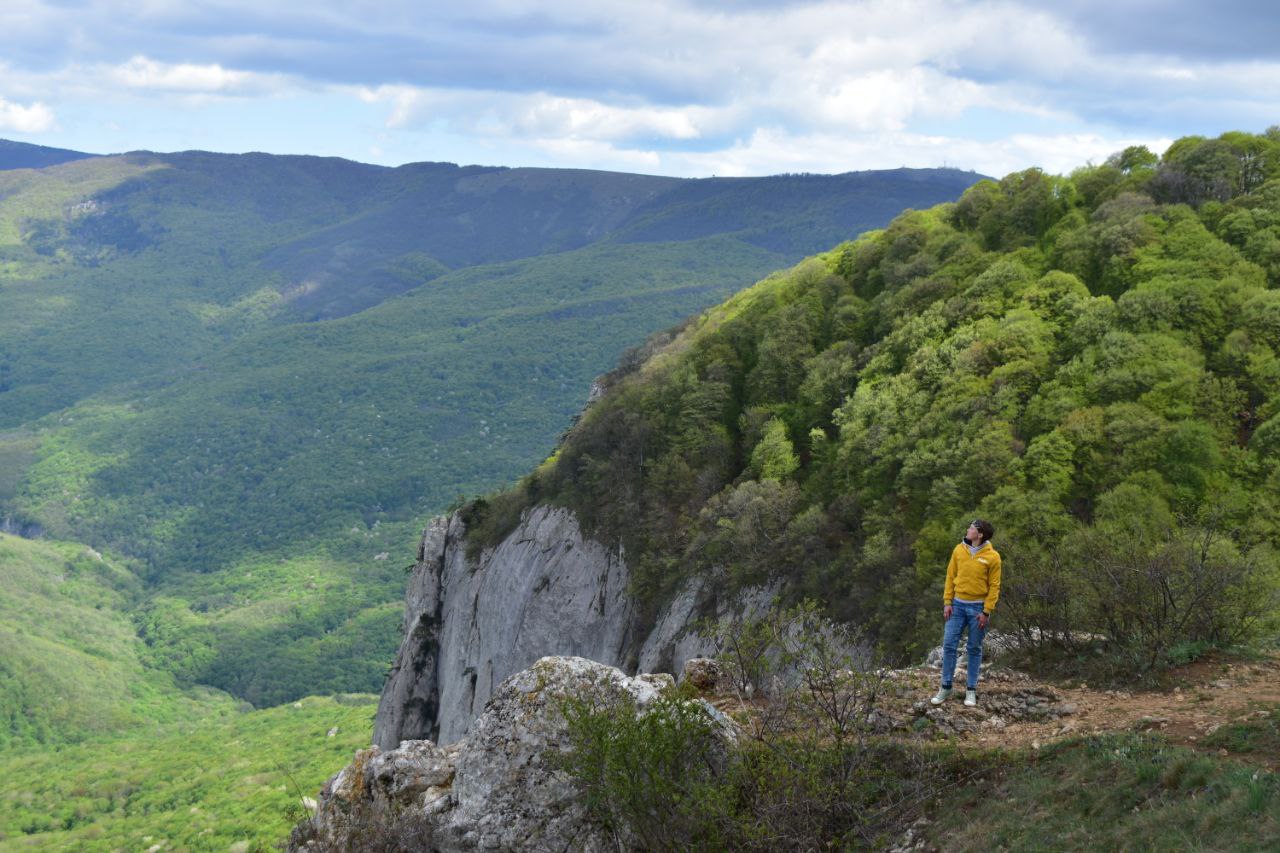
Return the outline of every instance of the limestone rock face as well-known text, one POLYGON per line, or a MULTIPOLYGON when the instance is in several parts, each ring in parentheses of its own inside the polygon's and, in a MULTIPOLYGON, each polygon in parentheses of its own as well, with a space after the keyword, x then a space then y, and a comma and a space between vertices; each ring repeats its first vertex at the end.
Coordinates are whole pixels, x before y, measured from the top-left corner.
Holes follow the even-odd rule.
POLYGON ((434 520, 425 531, 407 590, 404 639, 382 695, 375 723, 374 744, 383 750, 394 750, 402 740, 426 739, 445 745, 461 738, 501 681, 547 655, 580 656, 632 671, 680 671, 685 660, 711 653, 710 643, 691 629, 699 618, 735 610, 761 611, 772 600, 773 590, 752 591, 733 603, 715 602, 703 581, 692 579, 653 620, 640 626, 637 609, 626 592, 630 576, 623 554, 584 536, 573 513, 565 508, 537 506, 527 512, 519 526, 503 541, 474 560, 467 558, 464 525, 458 514, 434 520))
POLYGON ((567 728, 559 709, 563 699, 588 694, 629 695, 641 710, 658 698, 662 686, 673 683, 671 677, 640 676, 628 679, 620 670, 577 657, 540 659, 534 666, 507 679, 472 728, 459 755, 454 790, 458 805, 446 826, 447 834, 463 845, 474 842, 498 849, 601 850, 609 848, 606 838, 596 836, 588 825, 577 792, 568 777, 556 767, 555 758, 569 748, 567 728))
MULTIPOLYGON (((292 850, 362 849, 392 840, 414 847, 444 851, 483 850, 556 850, 599 851, 615 849, 613 842, 590 824, 571 780, 559 767, 556 759, 569 748, 567 727, 560 709, 565 698, 594 696, 605 701, 625 696, 642 712, 674 682, 670 675, 626 676, 618 669, 576 657, 546 657, 507 679, 496 689, 466 738, 445 748, 424 740, 406 741, 388 752, 375 747, 358 753, 354 761, 326 784, 313 819, 299 825, 289 843, 292 850)), ((718 724, 712 730, 726 749, 737 736, 734 724, 705 702, 707 714, 718 724)))

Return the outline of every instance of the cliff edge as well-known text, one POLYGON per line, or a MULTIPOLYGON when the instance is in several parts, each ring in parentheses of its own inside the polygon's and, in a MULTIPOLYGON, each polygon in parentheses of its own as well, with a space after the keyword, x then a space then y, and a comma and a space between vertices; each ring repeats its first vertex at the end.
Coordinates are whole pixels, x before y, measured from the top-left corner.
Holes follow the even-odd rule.
MULTIPOLYGON (((407 589, 404 638, 382 694, 375 722, 374 744, 384 750, 395 749, 401 741, 427 739, 442 745, 459 740, 503 680, 549 655, 585 657, 630 672, 679 671, 685 660, 710 652, 710 643, 691 629, 700 616, 723 613, 701 580, 690 580, 650 624, 644 624, 627 590, 630 574, 621 549, 610 549, 584 535, 573 512, 563 508, 535 505, 510 535, 474 560, 467 556, 465 525, 458 513, 434 519, 424 532, 407 589)), ((769 590, 759 590, 732 603, 736 609, 759 610, 772 598, 769 590)))

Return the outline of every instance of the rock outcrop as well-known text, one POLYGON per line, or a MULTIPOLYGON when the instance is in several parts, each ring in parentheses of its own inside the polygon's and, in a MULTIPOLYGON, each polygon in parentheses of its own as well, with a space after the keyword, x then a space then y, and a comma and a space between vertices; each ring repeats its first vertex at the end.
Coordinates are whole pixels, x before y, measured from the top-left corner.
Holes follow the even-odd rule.
POLYGON ((576 655, 616 666, 628 672, 679 671, 685 660, 709 653, 709 642, 691 629, 699 618, 735 610, 760 611, 772 600, 772 590, 756 590, 728 605, 711 601, 707 586, 697 579, 690 581, 651 623, 641 624, 638 609, 626 592, 630 576, 623 554, 584 536, 572 511, 539 505, 526 513, 520 525, 503 541, 474 560, 467 558, 464 524, 458 514, 434 520, 425 531, 407 590, 404 639, 383 692, 375 722, 374 745, 392 751, 404 740, 428 739, 443 745, 461 738, 501 681, 547 655, 576 655))
MULTIPOLYGON (((572 780, 560 769, 557 758, 569 749, 568 727, 561 710, 564 699, 591 697, 600 702, 627 698, 641 713, 674 681, 670 675, 626 676, 618 669, 580 658, 547 657, 500 683, 465 739, 443 748, 427 740, 410 740, 387 752, 375 747, 359 752, 353 762, 326 784, 313 817, 294 830, 290 850, 357 850, 393 843, 403 847, 445 851, 517 849, 599 851, 615 849, 614 842, 591 823, 572 780)), ((733 723, 705 702, 698 701, 714 722, 710 733, 726 750, 738 735, 733 723)))

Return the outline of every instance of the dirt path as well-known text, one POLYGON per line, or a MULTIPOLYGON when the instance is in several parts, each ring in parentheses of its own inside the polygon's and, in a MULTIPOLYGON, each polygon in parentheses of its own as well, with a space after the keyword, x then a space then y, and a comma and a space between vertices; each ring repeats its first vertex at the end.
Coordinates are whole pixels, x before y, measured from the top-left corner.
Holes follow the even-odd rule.
MULTIPOLYGON (((962 688, 938 710, 926 701, 938 687, 938 669, 928 667, 894 673, 895 695, 888 699, 896 714, 907 713, 932 720, 943 730, 952 730, 961 741, 988 747, 1033 747, 1071 736, 1098 732, 1148 730, 1159 731, 1175 744, 1225 755, 1228 751, 1200 743, 1220 726, 1264 717, 1280 707, 1280 653, 1272 653, 1264 659, 1247 663, 1211 657, 1172 671, 1165 683, 1177 685, 1166 690, 1128 691, 1054 686, 1011 670, 993 669, 979 686, 979 707, 964 708, 962 688), (1026 714, 1019 697, 1039 698, 1026 714)), ((1251 753, 1234 756, 1276 770, 1280 769, 1280 755, 1251 753)), ((957 673, 956 684, 963 688, 963 676, 957 673)))

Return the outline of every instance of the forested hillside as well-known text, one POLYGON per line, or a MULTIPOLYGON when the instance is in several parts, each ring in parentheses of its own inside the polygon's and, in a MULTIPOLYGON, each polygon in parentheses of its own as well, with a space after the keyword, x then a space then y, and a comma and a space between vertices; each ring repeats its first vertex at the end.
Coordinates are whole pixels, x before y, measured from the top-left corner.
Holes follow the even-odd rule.
POLYGON ((978 176, 950 169, 702 181, 578 170, 514 169, 422 163, 391 169, 331 158, 137 152, 0 173, 0 530, 85 544, 116 560, 139 580, 137 594, 112 600, 149 648, 147 659, 187 684, 212 684, 261 706, 323 690, 378 690, 396 644, 404 574, 417 528, 456 499, 510 482, 543 457, 622 349, 803 255, 886 221, 901 208, 955 197, 978 176))
POLYGON ((513 489, 467 508, 477 545, 493 541, 533 501, 567 504, 599 538, 624 544, 639 595, 658 603, 691 573, 709 573, 727 589, 781 578, 789 596, 817 598, 835 616, 869 628, 891 653, 917 653, 935 641, 946 557, 974 515, 993 519, 1008 570, 998 618, 1005 630, 1036 625, 1070 645, 1081 630, 1107 634, 1129 666, 1154 665, 1275 627, 1280 505, 1280 131, 1179 139, 1161 159, 1138 147, 1062 178, 1031 170, 976 184, 958 202, 905 213, 888 226, 770 278, 634 352, 608 379, 609 392, 586 412, 553 457, 513 489))
POLYGON ((235 704, 227 695, 207 690, 181 691, 167 672, 150 659, 151 651, 140 638, 126 610, 141 597, 141 583, 117 562, 83 546, 51 542, 33 542, 0 533, 0 639, 5 653, 0 657, 0 750, 81 741, 159 722, 191 719, 213 711, 229 711, 235 704))

